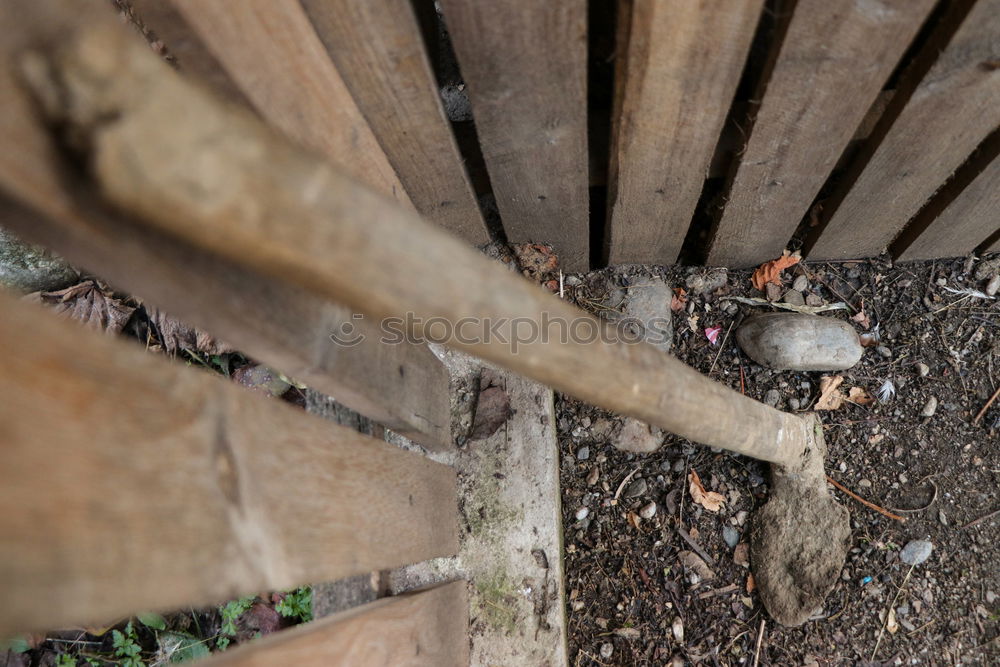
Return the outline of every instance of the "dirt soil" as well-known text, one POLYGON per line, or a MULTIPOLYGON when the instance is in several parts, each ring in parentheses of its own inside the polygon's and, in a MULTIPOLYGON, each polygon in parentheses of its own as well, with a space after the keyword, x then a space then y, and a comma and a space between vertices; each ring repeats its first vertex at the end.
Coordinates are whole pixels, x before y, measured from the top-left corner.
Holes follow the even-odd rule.
MULTIPOLYGON (((673 354, 698 370, 759 400, 769 399, 785 410, 813 410, 823 375, 843 375, 843 390, 858 386, 874 398, 888 380, 896 392, 866 405, 846 403, 837 410, 820 412, 829 451, 826 472, 842 486, 906 520, 892 519, 835 490, 834 495, 851 512, 851 550, 834 589, 814 619, 799 628, 781 628, 767 615, 749 577, 746 547, 748 519, 768 498, 768 467, 754 460, 717 451, 668 435, 653 454, 631 454, 613 447, 623 419, 565 396, 557 398, 571 665, 759 664, 764 665, 980 665, 1000 663, 1000 519, 997 486, 1000 479, 1000 399, 975 420, 1000 384, 1000 346, 995 336, 1000 320, 998 301, 951 290, 984 289, 997 267, 987 261, 953 260, 895 265, 882 259, 863 262, 805 264, 785 271, 785 289, 800 275, 806 276, 811 303, 847 302, 849 310, 823 314, 851 321, 858 331, 879 336, 855 367, 838 373, 775 372, 758 366, 739 350, 732 332, 745 316, 771 309, 723 301, 724 296, 764 297, 751 286, 749 271, 729 272, 726 284, 699 295, 690 288, 713 278, 706 269, 652 269, 675 287, 686 287, 688 304, 675 303, 673 354), (691 501, 689 471, 696 471, 705 488, 726 498, 718 513, 691 501), (900 561, 900 551, 910 540, 926 540, 935 547, 928 561, 912 567, 900 561), (722 327, 715 346, 707 339, 705 328, 722 327), (922 416, 931 397, 938 401, 931 417, 922 416)), ((649 279, 640 268, 625 267, 567 279, 566 296, 591 311, 614 317, 631 287, 649 279)))

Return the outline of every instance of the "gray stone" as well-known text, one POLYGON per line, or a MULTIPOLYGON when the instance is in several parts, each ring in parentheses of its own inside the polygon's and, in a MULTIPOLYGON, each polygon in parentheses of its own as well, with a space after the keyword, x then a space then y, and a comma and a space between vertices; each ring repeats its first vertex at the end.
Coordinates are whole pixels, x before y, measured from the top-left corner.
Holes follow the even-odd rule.
POLYGON ((686 280, 685 284, 689 292, 694 295, 698 295, 709 294, 726 286, 728 279, 728 274, 727 269, 722 268, 720 269, 714 269, 705 274, 695 273, 689 276, 686 280))
POLYGON ((791 305, 801 306, 805 305, 805 300, 802 292, 794 289, 787 291, 783 298, 783 301, 791 305))
POLYGON ((670 286, 657 277, 651 275, 639 280, 628 289, 624 305, 624 316, 630 320, 637 336, 642 340, 665 352, 670 352, 673 336, 672 313, 670 309, 673 293, 670 286))
POLYGON ((655 502, 650 502, 641 508, 638 513, 641 518, 646 519, 650 519, 654 517, 657 511, 657 506, 655 502))
POLYGON ((772 407, 776 407, 780 399, 780 392, 776 389, 770 389, 765 393, 764 400, 763 398, 764 403, 772 407))
POLYGON ((633 418, 626 418, 613 443, 616 448, 625 451, 643 453, 655 451, 661 446, 663 439, 663 433, 658 429, 633 418))
POLYGON ((589 459, 590 455, 590 451, 589 447, 585 446, 578 449, 576 456, 577 460, 584 461, 589 459))
POLYGON ((612 643, 605 642, 600 648, 600 654, 602 659, 606 660, 611 658, 614 651, 614 647, 612 643))
POLYGON ((585 519, 589 516, 590 511, 588 507, 579 508, 575 514, 576 521, 581 521, 585 519))
POLYGON ((793 289, 800 292, 804 292, 808 289, 809 285, 808 278, 804 275, 798 275, 794 280, 792 285, 793 289))
POLYGON ((41 291, 53 291, 73 284, 78 278, 77 272, 64 260, 40 248, 22 242, 0 227, 0 285, 25 293, 41 291))
POLYGON ((875 350, 878 355, 884 358, 888 359, 892 357, 892 353, 890 349, 883 345, 878 345, 875 350))
POLYGON ((626 498, 635 498, 644 495, 648 489, 648 482, 643 478, 639 478, 631 483, 627 488, 624 494, 626 498))
POLYGON ((999 290, 1000 292, 1000 275, 994 275, 990 280, 985 288, 985 293, 990 296, 995 296, 999 290))
POLYGON ((801 403, 800 399, 792 397, 788 402, 788 406, 790 410, 797 410, 801 407, 801 403))
POLYGON ((909 565, 918 565, 926 561, 930 556, 934 547, 931 542, 924 540, 913 540, 906 544, 901 551, 899 557, 902 562, 909 565))
POLYGON ((748 318, 736 331, 736 338, 743 351, 758 364, 778 370, 817 371, 845 370, 853 366, 861 359, 863 350, 855 330, 845 322, 829 317, 795 313, 769 313, 748 318))
POLYGON ((731 548, 735 548, 739 542, 740 536, 739 532, 731 526, 727 525, 722 528, 722 536, 726 544, 731 548))
POLYGON ((932 396, 927 400, 920 414, 921 417, 928 418, 933 417, 936 411, 938 404, 936 397, 932 396))

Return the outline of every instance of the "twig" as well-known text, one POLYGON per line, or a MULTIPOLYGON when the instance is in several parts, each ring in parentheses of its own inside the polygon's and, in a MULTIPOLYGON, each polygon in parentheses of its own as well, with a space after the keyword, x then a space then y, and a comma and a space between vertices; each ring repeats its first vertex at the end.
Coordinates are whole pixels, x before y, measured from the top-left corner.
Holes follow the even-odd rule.
POLYGON ((808 314, 812 314, 834 310, 848 310, 848 304, 841 302, 833 303, 820 306, 799 306, 782 302, 773 302, 760 298, 751 298, 732 296, 720 298, 723 301, 734 301, 748 305, 755 306, 768 306, 808 314))
POLYGON ((678 525, 676 529, 678 533, 692 548, 701 558, 711 565, 715 564, 715 559, 710 556, 694 539, 682 526, 678 525))
POLYGON ((617 502, 625 486, 632 478, 641 468, 637 467, 624 478, 618 487, 614 496, 614 501, 617 502))
POLYGON ((962 527, 963 530, 974 526, 980 523, 988 520, 1000 514, 1000 509, 998 509, 970 522, 962 527))
POLYGON ((754 660, 753 659, 752 667, 758 667, 760 654, 762 643, 765 625, 765 621, 762 617, 760 625, 756 644, 754 660))
POLYGON ((741 363, 740 368, 740 388, 741 394, 745 394, 745 379, 744 368, 741 363))
POLYGON ((717 362, 722 352, 727 341, 729 335, 735 323, 734 319, 730 324, 722 341, 720 345, 717 353, 710 368, 709 373, 710 375, 712 373, 717 362))
POLYGON ((885 619, 882 624, 870 661, 873 662, 877 653, 880 644, 889 620, 889 615, 895 607, 895 604, 898 599, 900 594, 905 587, 916 565, 914 563, 910 568, 900 587, 898 588, 892 601, 887 608, 885 619))
POLYGON ((736 591, 740 587, 736 584, 731 584, 724 587, 704 592, 697 595, 698 599, 706 599, 712 597, 729 593, 736 591))
POLYGON ((1000 395, 1000 386, 998 388, 986 403, 976 415, 973 421, 973 425, 977 424, 979 421, 990 407, 1000 395))
POLYGON ((879 506, 864 499, 848 489, 828 475, 826 475, 827 480, 837 488, 864 505, 888 517, 904 523, 907 518, 894 514, 879 506))

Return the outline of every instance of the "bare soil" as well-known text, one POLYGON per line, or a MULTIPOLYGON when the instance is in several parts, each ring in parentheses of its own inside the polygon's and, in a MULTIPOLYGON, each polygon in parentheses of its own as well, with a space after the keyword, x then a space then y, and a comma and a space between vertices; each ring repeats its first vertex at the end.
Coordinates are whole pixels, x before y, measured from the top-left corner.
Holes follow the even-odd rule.
MULTIPOLYGON (((860 363, 844 372, 844 388, 861 387, 873 396, 889 380, 896 394, 865 406, 846 403, 838 410, 820 412, 828 446, 827 473, 841 485, 906 521, 886 517, 838 491, 833 494, 851 512, 851 548, 834 590, 812 620, 797 629, 778 626, 764 611, 757 591, 747 592, 750 571, 744 555, 750 516, 768 499, 768 468, 755 460, 716 451, 667 434, 660 449, 647 455, 618 451, 612 444, 622 419, 565 396, 557 399, 567 583, 571 665, 757 664, 766 665, 982 665, 1000 663, 1000 554, 997 486, 1000 479, 1000 400, 975 419, 998 386, 1000 306, 997 301, 948 290, 983 289, 993 271, 985 261, 953 260, 899 265, 881 259, 863 262, 806 264, 786 271, 785 289, 798 274, 806 274, 814 301, 849 303, 849 310, 824 313, 844 320, 863 310, 870 323, 851 322, 861 334, 877 332, 882 348, 868 347, 860 363), (696 470, 706 489, 723 494, 727 501, 716 514, 693 502, 687 488, 690 470, 696 470), (929 539, 935 547, 929 560, 912 568, 899 560, 900 549, 913 539, 929 539), (638 518, 638 511, 654 501, 658 509, 651 519, 638 518), (932 396, 939 402, 932 417, 920 416, 932 396), (708 571, 683 554, 700 552, 708 571), (740 544, 734 548, 725 542, 724 529, 740 544), (930 370, 921 377, 920 362, 930 370)), ((775 372, 756 365, 738 349, 732 331, 746 315, 770 309, 722 301, 725 296, 764 297, 750 285, 750 271, 731 272, 725 287, 690 297, 685 309, 674 315, 674 355, 704 373, 759 400, 776 389, 780 409, 812 410, 821 377, 835 373, 775 372), (723 327, 716 346, 707 339, 705 327, 723 327)), ((641 269, 623 267, 569 279, 566 297, 595 312, 614 315, 631 286, 644 279, 641 269)), ((706 269, 652 269, 678 288, 707 274, 706 269)))

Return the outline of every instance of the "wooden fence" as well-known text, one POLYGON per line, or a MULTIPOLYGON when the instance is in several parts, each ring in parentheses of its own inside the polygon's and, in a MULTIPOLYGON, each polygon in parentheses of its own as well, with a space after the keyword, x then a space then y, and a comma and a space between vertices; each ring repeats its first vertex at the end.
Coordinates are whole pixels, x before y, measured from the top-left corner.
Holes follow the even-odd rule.
MULTIPOLYGON (((427 47, 444 33, 428 3, 399 0, 133 0, 132 9, 189 77, 173 74, 101 0, 10 0, 0 6, 0 198, 4 226, 198 326, 434 450, 452 447, 447 370, 424 344, 381 345, 374 331, 357 347, 336 345, 330 331, 409 312, 425 318, 586 318, 469 249, 491 238, 552 243, 571 272, 605 261, 672 264, 684 251, 718 265, 747 266, 772 258, 793 241, 818 260, 873 256, 887 248, 904 261, 999 249, 1000 0, 883 0, 873 3, 763 0, 619 1, 613 106, 606 128, 588 102, 597 26, 585 0, 550 2, 441 0, 450 45, 467 86, 475 132, 449 117, 439 95, 440 70, 427 47), (594 214, 588 202, 606 188, 607 210, 594 214), (501 227, 488 213, 494 200, 501 227)), ((454 472, 446 466, 257 399, 227 384, 70 325, 5 296, 0 302, 0 373, 18 382, 1 393, 0 581, 7 595, 0 634, 212 601, 259 588, 281 588, 454 554, 459 546, 454 472), (374 493, 363 478, 392 479, 374 493)), ((586 344, 527 343, 516 356, 499 342, 469 344, 465 349, 569 393, 711 445, 755 453, 741 425, 718 417, 730 403, 789 434, 801 427, 781 413, 726 390, 651 348, 608 341, 586 344)), ((212 658, 218 663, 376 664, 464 664, 468 659, 466 584, 457 582, 353 610, 212 658)), ((780 441, 763 458, 783 462, 780 441)))

